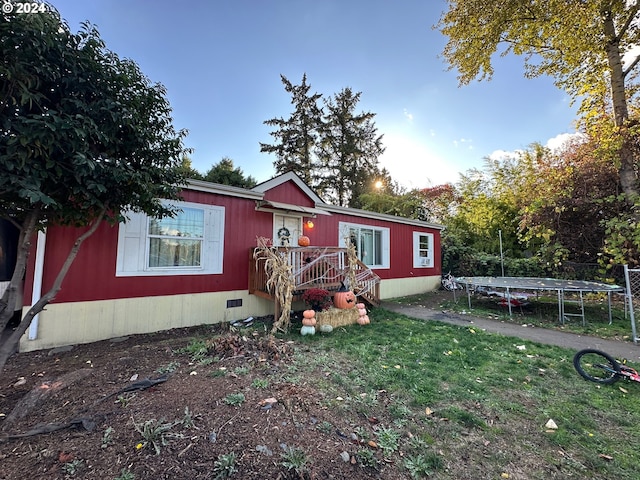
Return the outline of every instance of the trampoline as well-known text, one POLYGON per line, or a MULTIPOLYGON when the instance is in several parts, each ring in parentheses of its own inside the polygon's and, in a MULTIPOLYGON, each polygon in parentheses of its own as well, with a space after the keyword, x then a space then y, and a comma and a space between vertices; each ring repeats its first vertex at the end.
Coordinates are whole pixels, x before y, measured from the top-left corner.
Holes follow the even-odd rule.
POLYGON ((568 317, 580 317, 585 325, 584 304, 583 297, 584 293, 608 293, 609 324, 612 324, 611 301, 612 293, 626 293, 625 288, 619 286, 590 281, 556 279, 552 278, 524 277, 456 277, 454 282, 464 286, 467 293, 469 308, 471 308, 471 292, 478 287, 503 290, 510 316, 512 312, 512 304, 511 299, 519 297, 516 291, 524 290, 547 291, 553 291, 557 292, 559 321, 563 324, 568 317), (565 312, 566 293, 576 293, 578 301, 570 301, 579 305, 580 314, 565 312))

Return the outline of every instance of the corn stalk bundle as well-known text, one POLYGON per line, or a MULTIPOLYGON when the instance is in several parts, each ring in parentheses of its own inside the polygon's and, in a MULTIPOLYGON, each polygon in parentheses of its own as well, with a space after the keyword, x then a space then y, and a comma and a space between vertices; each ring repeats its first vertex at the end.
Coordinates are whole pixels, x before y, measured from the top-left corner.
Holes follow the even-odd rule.
POLYGON ((257 247, 254 251, 254 257, 257 266, 260 260, 264 262, 264 268, 267 275, 266 287, 268 291, 274 294, 281 307, 281 313, 278 319, 275 319, 271 332, 272 335, 277 331, 288 332, 290 325, 290 318, 294 287, 294 280, 291 266, 288 262, 288 251, 280 252, 274 247, 270 245, 270 240, 263 237, 257 237, 257 247))

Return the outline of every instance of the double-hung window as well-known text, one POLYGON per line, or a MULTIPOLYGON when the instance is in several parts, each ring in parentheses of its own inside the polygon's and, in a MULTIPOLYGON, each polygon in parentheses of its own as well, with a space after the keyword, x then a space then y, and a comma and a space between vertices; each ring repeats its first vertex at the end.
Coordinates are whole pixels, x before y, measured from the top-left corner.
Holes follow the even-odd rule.
POLYGON ((166 217, 162 219, 151 218, 142 213, 128 212, 128 221, 119 225, 116 276, 188 275, 222 273, 224 226, 224 207, 197 204, 185 202, 177 202, 178 211, 174 217, 166 217))
MULTIPOLYGON (((344 233, 345 232, 350 243, 355 246, 358 258, 367 266, 375 268, 389 268, 389 252, 390 232, 389 228, 354 224, 340 222, 339 231, 344 233)), ((346 247, 346 242, 345 238, 340 238, 340 244, 346 247)))
POLYGON ((148 258, 148 268, 187 267, 200 268, 202 264, 202 259, 204 236, 204 209, 184 208, 174 217, 169 217, 161 219, 150 218, 148 228, 149 253, 148 258))
POLYGON ((418 232, 413 232, 413 268, 429 268, 434 266, 433 254, 434 250, 433 244, 434 240, 433 234, 418 232))

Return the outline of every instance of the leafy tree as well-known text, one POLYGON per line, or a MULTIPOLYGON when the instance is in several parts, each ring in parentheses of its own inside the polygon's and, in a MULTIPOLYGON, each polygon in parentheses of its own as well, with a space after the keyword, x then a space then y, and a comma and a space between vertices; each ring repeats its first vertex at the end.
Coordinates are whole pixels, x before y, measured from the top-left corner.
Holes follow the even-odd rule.
POLYGON ((638 26, 639 3, 620 0, 509 0, 501 2, 487 2, 483 0, 449 0, 449 10, 442 15, 437 26, 449 39, 443 53, 451 68, 458 69, 460 84, 467 84, 474 79, 490 79, 493 74, 492 60, 500 45, 504 47, 500 55, 512 53, 525 56, 525 77, 548 75, 554 78, 557 86, 567 91, 574 100, 581 100, 581 111, 586 124, 593 126, 593 120, 600 118, 603 111, 610 112, 608 130, 600 124, 603 134, 606 129, 607 138, 600 138, 616 153, 615 160, 621 186, 629 205, 635 204, 638 198, 637 166, 639 151, 636 145, 638 122, 630 120, 629 103, 639 93, 636 71, 640 58, 636 57, 627 63, 623 63, 623 56, 640 43, 640 30, 638 26))
POLYGON ((319 189, 335 203, 341 206, 360 207, 359 197, 369 189, 371 184, 379 174, 378 158, 384 151, 382 144, 382 135, 378 135, 373 119, 376 115, 370 112, 355 113, 356 107, 360 99, 361 93, 355 93, 348 87, 325 101, 326 112, 323 118, 321 140, 318 146, 318 154, 322 179, 319 183, 319 189))
POLYGON ((241 167, 234 168, 233 160, 225 156, 221 161, 211 167, 204 176, 204 180, 215 183, 246 188, 251 188, 255 186, 257 182, 252 176, 245 177, 241 167))
POLYGON ((0 371, 13 352, 34 316, 54 298, 83 241, 94 232, 102 221, 119 222, 125 208, 159 217, 172 214, 158 199, 178 198, 180 185, 185 181, 182 167, 184 131, 174 131, 164 88, 145 77, 134 62, 120 58, 106 48, 96 29, 87 23, 77 34, 71 33, 56 11, 49 5, 46 13, 23 15, 3 14, 0 20, 0 217, 8 220, 19 229, 16 266, 10 284, 2 298, 0 306, 0 330, 4 329, 17 306, 17 294, 24 275, 32 240, 36 232, 53 224, 83 227, 50 289, 26 312, 17 328, 0 346, 0 371))
POLYGON ((514 196, 499 191, 502 187, 491 174, 472 169, 467 173, 462 175, 457 187, 459 200, 455 213, 450 217, 448 228, 459 233, 464 233, 467 243, 474 249, 488 253, 500 254, 500 238, 502 238, 503 252, 517 256, 521 255, 522 249, 518 241, 517 232, 519 216, 517 206, 514 202, 514 196))
MULTIPOLYGON (((522 198, 519 186, 527 173, 517 156, 499 160, 485 158, 485 170, 472 169, 460 176, 460 181, 453 187, 441 186, 432 190, 427 190, 428 196, 427 207, 442 218, 442 222, 446 227, 442 237, 443 269, 471 275, 501 275, 501 252, 505 259, 517 259, 527 254, 518 236, 518 229, 520 205, 518 199, 522 198)), ((511 270, 512 275, 520 271, 511 270)))
POLYGON ((521 227, 523 236, 531 246, 538 245, 537 249, 544 261, 554 264, 567 261, 596 264, 601 257, 607 236, 606 222, 627 210, 624 200, 620 202, 618 177, 615 167, 608 158, 597 153, 600 147, 597 141, 586 137, 582 141, 569 143, 560 151, 554 154, 542 148, 533 156, 530 152, 525 155, 532 163, 535 173, 526 177, 523 183, 523 196, 528 199, 521 212, 521 227))
POLYGON ((370 211, 375 212, 398 216, 405 218, 411 218, 421 220, 428 220, 424 205, 423 197, 419 190, 413 190, 402 194, 395 194, 383 192, 368 192, 361 195, 359 199, 360 208, 370 211))
POLYGON ((260 143, 260 152, 273 153, 277 156, 273 164, 278 175, 291 171, 296 173, 309 185, 314 185, 312 172, 314 168, 313 151, 318 139, 318 131, 320 127, 322 113, 318 105, 321 94, 309 94, 311 86, 307 84, 306 74, 303 74, 301 85, 294 85, 282 74, 281 79, 286 91, 291 94, 291 102, 294 106, 294 110, 288 119, 274 118, 264 121, 265 124, 277 128, 269 133, 277 142, 273 144, 260 143))
POLYGON ((448 183, 431 187, 425 188, 420 191, 427 217, 430 221, 438 223, 445 224, 455 213, 457 204, 460 202, 454 184, 448 183))

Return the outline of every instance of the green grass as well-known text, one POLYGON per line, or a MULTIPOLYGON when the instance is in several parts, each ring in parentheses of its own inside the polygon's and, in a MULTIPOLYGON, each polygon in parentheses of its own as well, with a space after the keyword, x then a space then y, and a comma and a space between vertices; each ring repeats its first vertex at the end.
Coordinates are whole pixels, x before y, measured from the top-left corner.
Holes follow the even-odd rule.
MULTIPOLYGON (((520 309, 514 308, 510 317, 507 309, 498 305, 498 299, 476 295, 471 296, 471 309, 465 292, 457 292, 454 300, 454 293, 448 293, 440 304, 440 308, 457 312, 465 312, 480 317, 497 319, 521 324, 525 323, 545 328, 595 336, 603 338, 631 339, 630 319, 625 317, 624 304, 620 296, 614 296, 612 302, 612 324, 609 326, 609 314, 607 298, 606 294, 585 294, 584 298, 585 316, 585 326, 579 317, 568 317, 564 323, 559 322, 558 302, 555 296, 542 295, 531 300, 530 304, 520 309)), ((395 302, 407 305, 414 305, 431 304, 434 296, 433 292, 393 299, 395 302)), ((566 303, 566 313, 578 313, 579 309, 576 304, 566 303)), ((567 300, 577 300, 569 295, 567 300)))
POLYGON ((358 326, 342 328, 329 335, 296 338, 305 350, 305 358, 331 358, 331 367, 318 363, 304 366, 295 362, 298 369, 313 368, 325 372, 327 398, 343 397, 343 401, 334 407, 357 412, 380 408, 380 391, 392 396, 388 413, 393 423, 374 432, 375 437, 383 436, 384 455, 401 462, 398 452, 404 452, 408 478, 429 475, 443 479, 460 478, 459 459, 464 458, 467 478, 497 478, 518 468, 533 468, 517 478, 550 478, 635 479, 640 455, 637 446, 640 442, 640 385, 623 383, 602 387, 585 381, 572 369, 573 350, 485 333, 472 328, 418 320, 377 308, 370 315, 373 323, 365 328, 358 326), (548 432, 544 424, 552 418, 559 428, 548 432))

